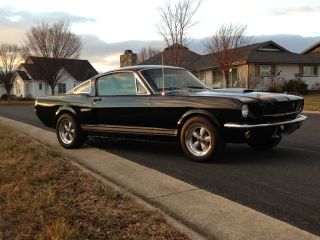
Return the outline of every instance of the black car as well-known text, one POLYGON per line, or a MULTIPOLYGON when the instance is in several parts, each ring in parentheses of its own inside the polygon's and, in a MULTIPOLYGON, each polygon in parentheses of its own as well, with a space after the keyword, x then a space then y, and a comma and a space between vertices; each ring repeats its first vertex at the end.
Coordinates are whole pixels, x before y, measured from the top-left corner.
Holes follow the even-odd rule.
POLYGON ((181 68, 165 66, 134 66, 104 73, 89 80, 76 87, 63 96, 38 97, 35 106, 37 115, 44 124, 50 127, 56 128, 57 137, 61 145, 66 148, 76 148, 82 145, 87 136, 100 136, 134 138, 173 140, 179 141, 184 152, 191 159, 197 161, 206 161, 221 154, 227 142, 234 143, 247 143, 254 148, 264 150, 269 149, 277 145, 283 136, 290 134, 300 127, 306 116, 300 114, 303 108, 304 102, 302 97, 295 95, 266 93, 243 89, 210 89, 188 71, 181 68))

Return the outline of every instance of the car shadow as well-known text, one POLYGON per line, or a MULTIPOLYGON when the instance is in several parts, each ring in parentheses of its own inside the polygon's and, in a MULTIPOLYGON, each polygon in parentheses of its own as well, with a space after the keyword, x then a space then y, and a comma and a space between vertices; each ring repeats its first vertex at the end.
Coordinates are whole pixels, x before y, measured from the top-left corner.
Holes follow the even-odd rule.
MULTIPOLYGON (((142 161, 160 161, 164 162, 171 161, 185 162, 192 163, 188 158, 184 156, 183 152, 177 142, 169 142, 149 141, 125 139, 101 138, 91 138, 88 142, 89 145, 107 151, 116 155, 136 162, 142 161)), ((278 165, 289 164, 303 164, 302 160, 304 153, 301 151, 289 149, 280 145, 273 149, 266 151, 261 151, 253 149, 245 144, 227 144, 226 148, 221 158, 217 160, 213 160, 202 164, 231 165, 244 165, 249 164, 253 165, 274 164, 278 165)))

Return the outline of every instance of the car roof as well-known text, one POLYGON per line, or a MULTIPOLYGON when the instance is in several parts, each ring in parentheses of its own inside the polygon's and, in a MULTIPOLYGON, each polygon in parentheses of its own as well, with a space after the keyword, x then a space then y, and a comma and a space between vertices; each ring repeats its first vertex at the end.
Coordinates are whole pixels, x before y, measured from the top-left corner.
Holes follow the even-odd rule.
POLYGON ((161 68, 169 69, 173 69, 186 70, 186 69, 179 67, 163 65, 134 65, 136 66, 125 67, 108 71, 106 72, 101 73, 95 76, 94 78, 96 78, 112 73, 120 72, 128 70, 129 71, 140 71, 150 69, 163 69, 161 68))
POLYGON ((185 70, 184 68, 172 66, 162 65, 164 66, 160 65, 134 65, 136 66, 125 67, 110 71, 111 72, 121 71, 126 70, 139 71, 147 69, 159 69, 164 68, 169 69, 167 68, 174 69, 178 69, 185 70))

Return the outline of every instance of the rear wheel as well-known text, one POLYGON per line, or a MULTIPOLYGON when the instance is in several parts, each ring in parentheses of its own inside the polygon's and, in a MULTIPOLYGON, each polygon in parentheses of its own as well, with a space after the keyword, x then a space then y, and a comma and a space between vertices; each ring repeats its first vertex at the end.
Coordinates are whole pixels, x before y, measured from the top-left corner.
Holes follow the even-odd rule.
POLYGON ((264 137, 266 138, 260 137, 262 138, 254 138, 248 142, 248 145, 258 150, 268 150, 272 148, 273 148, 279 144, 282 138, 280 137, 264 137))
POLYGON ((60 116, 57 122, 56 127, 56 133, 59 143, 65 148, 75 148, 79 147, 83 144, 84 140, 84 137, 79 125, 74 117, 70 114, 65 113, 60 116))
POLYGON ((207 161, 211 159, 219 157, 224 148, 225 144, 219 133, 218 129, 207 119, 201 116, 193 117, 186 121, 182 128, 180 136, 180 143, 183 150, 187 157, 194 161, 202 162, 207 161))

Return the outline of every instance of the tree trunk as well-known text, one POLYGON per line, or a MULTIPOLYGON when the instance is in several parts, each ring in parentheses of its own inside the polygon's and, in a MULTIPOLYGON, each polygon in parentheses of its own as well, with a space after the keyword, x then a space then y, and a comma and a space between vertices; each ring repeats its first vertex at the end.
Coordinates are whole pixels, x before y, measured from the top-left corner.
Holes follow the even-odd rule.
POLYGON ((51 89, 51 94, 54 95, 55 95, 55 88, 54 90, 55 86, 49 85, 51 89))
POLYGON ((10 97, 11 91, 6 89, 7 99, 8 102, 10 102, 10 97))
POLYGON ((229 88, 229 69, 225 69, 227 70, 223 70, 224 74, 225 81, 226 87, 227 88, 229 88))

